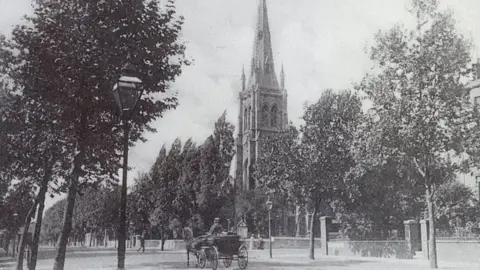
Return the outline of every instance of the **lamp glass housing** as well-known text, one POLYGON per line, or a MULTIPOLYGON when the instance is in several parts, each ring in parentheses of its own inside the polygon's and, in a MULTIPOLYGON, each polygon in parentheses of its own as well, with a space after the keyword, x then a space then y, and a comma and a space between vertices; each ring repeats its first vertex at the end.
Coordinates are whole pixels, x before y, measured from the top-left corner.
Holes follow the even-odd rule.
POLYGON ((115 100, 123 116, 130 116, 134 110, 142 94, 143 90, 143 82, 137 75, 134 66, 130 62, 126 62, 128 63, 122 68, 122 72, 120 77, 114 86, 112 91, 115 100))

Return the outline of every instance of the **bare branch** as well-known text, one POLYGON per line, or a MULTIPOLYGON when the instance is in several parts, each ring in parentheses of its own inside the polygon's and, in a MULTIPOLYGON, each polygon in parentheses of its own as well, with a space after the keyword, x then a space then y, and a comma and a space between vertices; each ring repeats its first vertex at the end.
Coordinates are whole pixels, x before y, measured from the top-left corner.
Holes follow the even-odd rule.
POLYGON ((416 157, 413 158, 414 164, 415 164, 418 171, 424 179, 426 177, 426 173, 425 172, 420 166, 417 161, 416 157))

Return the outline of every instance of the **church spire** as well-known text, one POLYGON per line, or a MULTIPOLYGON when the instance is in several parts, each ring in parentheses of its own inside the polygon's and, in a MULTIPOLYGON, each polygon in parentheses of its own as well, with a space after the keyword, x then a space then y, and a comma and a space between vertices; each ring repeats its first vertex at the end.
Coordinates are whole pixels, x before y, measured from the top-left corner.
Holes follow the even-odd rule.
POLYGON ((253 83, 257 83, 261 86, 273 88, 279 88, 279 86, 274 67, 273 50, 272 51, 271 36, 269 26, 266 0, 259 0, 257 23, 254 39, 254 44, 252 60, 252 67, 249 85, 253 83))
POLYGON ((280 75, 281 87, 283 90, 285 87, 285 76, 283 63, 282 63, 280 75))
POLYGON ((241 84, 242 82, 242 91, 246 91, 245 90, 246 77, 245 74, 244 67, 242 67, 241 84))
POLYGON ((478 79, 476 80, 480 79, 480 59, 477 54, 477 63, 475 65, 475 79, 478 79))

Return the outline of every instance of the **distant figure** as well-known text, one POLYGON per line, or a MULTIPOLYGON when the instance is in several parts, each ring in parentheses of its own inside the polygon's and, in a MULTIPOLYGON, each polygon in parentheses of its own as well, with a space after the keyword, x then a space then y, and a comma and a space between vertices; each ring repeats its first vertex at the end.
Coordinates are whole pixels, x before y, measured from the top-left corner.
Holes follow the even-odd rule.
POLYGON ((258 244, 258 249, 263 250, 264 248, 264 243, 263 238, 260 233, 259 235, 258 233, 258 239, 259 237, 258 244))
POLYGON ((145 250, 145 238, 146 232, 147 231, 143 230, 142 235, 140 237, 140 245, 141 245, 139 249, 136 251, 139 252, 141 248, 142 250, 143 248, 142 252, 146 251, 145 250))
POLYGON ((213 235, 217 235, 221 233, 223 230, 223 226, 220 224, 219 223, 220 219, 218 217, 214 219, 214 223, 211 227, 209 233, 209 234, 213 235))

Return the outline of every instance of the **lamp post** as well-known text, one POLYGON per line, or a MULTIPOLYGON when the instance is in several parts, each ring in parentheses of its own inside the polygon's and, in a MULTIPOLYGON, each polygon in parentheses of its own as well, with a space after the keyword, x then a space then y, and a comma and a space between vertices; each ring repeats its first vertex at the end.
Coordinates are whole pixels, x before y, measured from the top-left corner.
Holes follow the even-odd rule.
POLYGON ((112 92, 116 102, 119 107, 121 113, 123 124, 124 133, 123 148, 123 157, 121 199, 120 210, 120 224, 118 234, 119 243, 118 244, 118 258, 117 269, 124 269, 125 263, 126 239, 126 231, 127 223, 126 213, 127 181, 128 159, 129 129, 129 120, 142 94, 142 80, 139 78, 134 66, 130 63, 130 54, 127 57, 127 62, 121 70, 121 75, 120 77, 114 86, 112 92))
POLYGON ((475 182, 476 187, 474 188, 476 188, 475 193, 477 201, 478 200, 480 200, 480 172, 476 172, 478 173, 475 175, 476 184, 475 182))
MULTIPOLYGON (((13 246, 12 255, 14 259, 16 256, 16 244, 17 234, 17 230, 14 230, 13 246)), ((16 211, 13 215, 14 219, 13 218, 14 222, 14 226, 17 227, 17 224, 18 214, 16 211)))
POLYGON ((273 204, 269 197, 266 203, 268 211, 268 219, 269 237, 269 253, 271 259, 272 257, 272 246, 271 225, 271 212, 273 205, 273 204))

